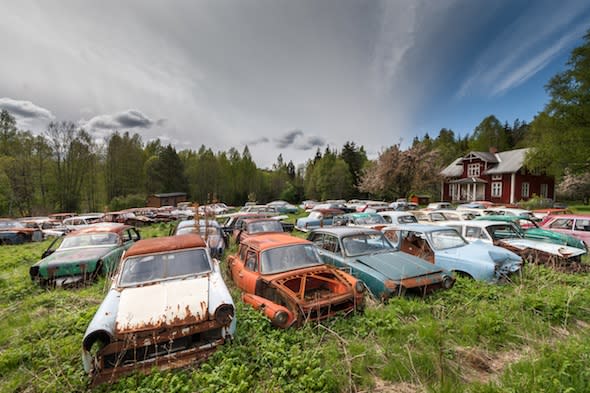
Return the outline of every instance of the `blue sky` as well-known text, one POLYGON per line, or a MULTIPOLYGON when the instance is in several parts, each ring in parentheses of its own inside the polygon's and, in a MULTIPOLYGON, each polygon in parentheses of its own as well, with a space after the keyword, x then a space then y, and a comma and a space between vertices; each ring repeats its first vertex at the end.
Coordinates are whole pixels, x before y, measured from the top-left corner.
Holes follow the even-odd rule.
POLYGON ((357 0, 241 1, 235 0, 167 1, 82 1, 1 0, 0 38, 3 56, 0 66, 0 106, 16 114, 19 126, 41 134, 51 120, 72 120, 91 132, 101 142, 115 130, 137 132, 146 141, 157 138, 178 148, 197 148, 202 144, 216 151, 248 147, 260 167, 270 167, 279 154, 299 165, 328 145, 339 149, 348 140, 364 146, 372 159, 393 143, 409 144, 414 136, 437 135, 441 127, 452 129, 458 135, 468 135, 486 116, 493 114, 501 121, 532 120, 548 101, 544 87, 550 77, 563 70, 570 53, 590 27, 590 1, 509 0, 357 0))

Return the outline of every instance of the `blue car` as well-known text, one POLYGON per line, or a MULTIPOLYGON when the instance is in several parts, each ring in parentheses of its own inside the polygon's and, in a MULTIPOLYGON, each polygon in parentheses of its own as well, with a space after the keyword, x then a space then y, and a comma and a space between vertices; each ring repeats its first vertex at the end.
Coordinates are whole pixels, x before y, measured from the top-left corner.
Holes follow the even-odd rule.
POLYGON ((506 279, 511 275, 520 271, 523 263, 522 258, 516 254, 504 248, 478 241, 469 244, 454 228, 435 225, 406 224, 386 226, 382 230, 388 239, 402 251, 422 258, 440 267, 459 275, 493 283, 506 279))
POLYGON ((334 217, 343 214, 343 211, 339 209, 320 209, 316 210, 312 210, 307 217, 300 218, 296 220, 295 228, 303 232, 307 232, 313 229, 332 225, 334 217))

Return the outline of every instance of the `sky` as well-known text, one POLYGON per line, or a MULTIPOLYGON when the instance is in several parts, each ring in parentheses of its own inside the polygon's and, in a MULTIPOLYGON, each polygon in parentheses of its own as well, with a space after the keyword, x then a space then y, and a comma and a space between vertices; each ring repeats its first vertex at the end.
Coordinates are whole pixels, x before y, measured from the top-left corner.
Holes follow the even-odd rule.
POLYGON ((114 131, 138 133, 145 143, 156 138, 179 149, 198 149, 202 144, 216 152, 248 147, 258 167, 271 167, 279 154, 298 165, 313 157, 317 149, 340 149, 348 140, 363 146, 371 159, 393 144, 409 145, 414 137, 437 136, 441 128, 452 129, 458 137, 468 135, 486 116, 495 115, 501 122, 519 119, 530 122, 549 100, 544 87, 552 76, 564 70, 572 48, 579 46, 590 27, 590 2, 586 0, 365 0, 224 0, 166 1, 136 0, 118 1, 62 0, 55 2, 40 0, 0 0, 0 109, 6 109, 17 118, 18 127, 42 135, 50 121, 73 121, 91 133, 102 144, 114 131))

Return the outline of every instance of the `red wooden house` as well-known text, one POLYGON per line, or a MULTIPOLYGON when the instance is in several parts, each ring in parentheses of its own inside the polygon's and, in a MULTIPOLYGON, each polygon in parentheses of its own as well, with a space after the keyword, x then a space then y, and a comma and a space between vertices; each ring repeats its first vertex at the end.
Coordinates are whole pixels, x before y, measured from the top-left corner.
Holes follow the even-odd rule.
POLYGON ((441 189, 441 200, 456 202, 466 202, 480 200, 485 200, 501 204, 507 204, 529 199, 535 195, 540 197, 554 199, 555 191, 555 181, 553 176, 549 176, 543 173, 528 170, 524 165, 525 158, 528 148, 520 149, 502 152, 496 152, 493 148, 488 152, 471 152, 465 156, 457 159, 440 172, 444 179, 441 189))

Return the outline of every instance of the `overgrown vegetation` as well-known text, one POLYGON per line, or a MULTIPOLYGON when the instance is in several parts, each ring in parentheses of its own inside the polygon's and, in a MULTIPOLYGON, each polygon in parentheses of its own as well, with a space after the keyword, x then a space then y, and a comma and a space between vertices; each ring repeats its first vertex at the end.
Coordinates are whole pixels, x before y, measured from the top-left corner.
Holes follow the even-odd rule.
MULTIPOLYGON (((338 318, 319 324, 310 324, 300 329, 279 330, 272 327, 262 315, 240 302, 240 292, 229 283, 237 306, 238 329, 234 342, 224 346, 200 366, 165 372, 154 370, 148 375, 131 375, 111 385, 98 386, 93 391, 180 392, 300 392, 305 391, 332 392, 385 391, 416 392, 586 392, 590 386, 590 373, 587 367, 590 355, 590 276, 559 273, 540 267, 527 265, 523 275, 508 285, 491 285, 459 278, 453 289, 422 299, 394 299, 385 305, 372 302, 364 314, 338 318)), ((38 258, 47 243, 0 246, 0 392, 77 392, 90 390, 80 359, 82 335, 109 287, 104 279, 89 287, 75 290, 44 290, 30 281, 27 270, 38 258)), ((168 233, 168 225, 161 224, 143 230, 144 236, 160 236, 168 233)))

